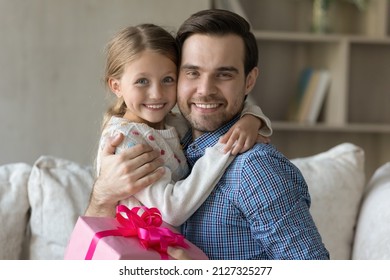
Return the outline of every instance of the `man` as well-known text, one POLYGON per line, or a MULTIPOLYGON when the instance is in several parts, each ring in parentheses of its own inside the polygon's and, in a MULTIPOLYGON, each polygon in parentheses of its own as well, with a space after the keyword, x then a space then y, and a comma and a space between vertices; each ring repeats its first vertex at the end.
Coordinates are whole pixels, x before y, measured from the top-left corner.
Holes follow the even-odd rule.
MULTIPOLYGON (((297 168, 271 145, 257 144, 251 150, 237 156, 227 169, 206 201, 182 227, 182 232, 186 238, 202 249, 210 259, 329 259, 329 254, 323 243, 309 211, 310 199, 307 186, 302 175, 297 168)), ((193 129, 184 137, 183 146, 190 167, 205 153, 206 148, 214 145, 225 132, 238 120, 246 97, 254 87, 258 74, 258 53, 256 41, 247 22, 236 14, 222 10, 205 10, 194 14, 182 24, 177 33, 177 41, 181 50, 181 58, 178 85, 178 107, 193 129)), ((154 172, 151 176, 158 176, 158 172, 154 172)))

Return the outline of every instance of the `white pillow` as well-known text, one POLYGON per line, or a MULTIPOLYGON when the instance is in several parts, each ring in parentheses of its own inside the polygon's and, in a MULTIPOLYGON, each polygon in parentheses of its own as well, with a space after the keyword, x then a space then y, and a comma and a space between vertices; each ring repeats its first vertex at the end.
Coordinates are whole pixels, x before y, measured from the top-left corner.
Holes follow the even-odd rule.
POLYGON ((25 240, 28 218, 29 205, 27 195, 27 183, 31 170, 31 166, 24 163, 14 163, 0 166, 0 219, 1 223, 0 238, 0 259, 14 260, 23 258, 22 253, 22 246, 25 240))
POLYGON ((30 259, 63 259, 68 240, 78 217, 83 214, 87 206, 93 182, 92 167, 83 166, 67 160, 48 156, 42 156, 34 164, 28 184, 28 192, 31 208, 31 218, 30 222, 31 230, 30 253, 30 259))
POLYGON ((385 260, 390 260, 390 161, 377 169, 369 182, 367 186, 367 192, 360 211, 354 243, 353 259, 376 260, 382 259, 385 260))
POLYGON ((312 201, 311 207, 310 211, 322 237, 324 243, 330 254, 330 259, 351 259, 352 247, 357 216, 364 189, 365 182, 364 163, 364 151, 359 147, 353 144, 347 143, 343 143, 325 152, 310 157, 294 159, 292 161, 301 171, 308 185, 312 201))

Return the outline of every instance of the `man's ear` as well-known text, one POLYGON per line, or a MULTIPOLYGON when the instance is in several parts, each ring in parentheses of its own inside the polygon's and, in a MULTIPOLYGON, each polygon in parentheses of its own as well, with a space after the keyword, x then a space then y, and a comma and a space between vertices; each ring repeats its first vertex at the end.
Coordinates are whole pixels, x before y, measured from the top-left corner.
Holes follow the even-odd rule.
POLYGON ((245 95, 248 95, 251 90, 252 90, 256 83, 257 78, 259 73, 259 69, 258 67, 254 67, 249 73, 246 78, 246 82, 245 95))
POLYGON ((108 83, 108 85, 111 91, 112 92, 119 98, 121 98, 122 97, 121 88, 120 80, 113 78, 109 78, 108 83))

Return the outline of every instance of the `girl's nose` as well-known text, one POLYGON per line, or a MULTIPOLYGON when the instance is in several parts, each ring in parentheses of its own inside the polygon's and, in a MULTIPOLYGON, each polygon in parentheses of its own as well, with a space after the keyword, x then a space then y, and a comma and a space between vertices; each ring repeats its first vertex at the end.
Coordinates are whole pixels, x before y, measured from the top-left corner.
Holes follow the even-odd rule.
POLYGON ((154 84, 154 85, 150 87, 149 92, 149 97, 153 99, 159 99, 163 96, 162 91, 163 90, 161 85, 157 83, 154 84))

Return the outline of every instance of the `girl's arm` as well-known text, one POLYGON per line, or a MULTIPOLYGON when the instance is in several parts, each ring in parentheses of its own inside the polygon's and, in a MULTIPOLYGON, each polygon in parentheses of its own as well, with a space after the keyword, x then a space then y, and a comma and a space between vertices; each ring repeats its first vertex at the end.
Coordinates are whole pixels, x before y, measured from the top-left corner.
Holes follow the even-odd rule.
MULTIPOLYGON (((169 168, 164 167, 164 174, 159 181, 152 184, 148 187, 128 198, 119 202, 129 207, 139 206, 138 201, 148 207, 157 207, 161 212, 164 221, 174 226, 178 226, 185 222, 199 207, 207 198, 234 157, 229 153, 224 153, 224 144, 218 143, 214 146, 206 149, 205 155, 200 158, 193 167, 190 175, 185 179, 174 183, 172 173, 169 168)), ((103 133, 101 143, 102 147, 106 141, 105 138, 120 131, 125 137, 124 141, 116 148, 116 153, 120 154, 129 152, 134 147, 128 148, 129 144, 143 141, 152 145, 163 145, 163 143, 140 136, 130 133, 130 124, 126 126, 115 124, 107 128, 107 133, 103 133)), ((183 152, 179 147, 175 153, 179 158, 183 158, 178 154, 183 152)), ((98 162, 102 161, 104 154, 99 154, 98 158, 98 162)), ((133 185, 132 178, 128 178, 128 184, 133 185)), ((148 134, 144 130, 140 135, 148 134)))
POLYGON ((241 114, 241 117, 248 115, 251 115, 257 117, 261 122, 260 127, 258 133, 261 135, 265 137, 270 137, 273 133, 270 119, 265 115, 260 107, 248 101, 244 102, 244 106, 243 110, 241 114))
POLYGON ((185 222, 200 206, 207 198, 231 162, 235 158, 229 153, 224 153, 224 144, 218 143, 215 146, 207 148, 205 155, 200 158, 194 165, 190 174, 186 179, 175 182, 177 183, 172 182, 170 169, 166 168, 165 173, 162 179, 149 187, 142 190, 134 195, 141 203, 148 207, 156 207, 160 210, 164 221, 174 226, 178 226, 185 222))
POLYGON ((241 114, 241 119, 234 125, 233 125, 225 135, 221 137, 220 142, 226 144, 225 148, 225 152, 230 150, 233 155, 244 152, 248 150, 253 147, 255 143, 269 143, 271 138, 269 138, 272 134, 272 129, 270 120, 265 116, 260 107, 250 103, 245 102, 244 108, 241 114))
MULTIPOLYGON (((213 147, 207 148, 205 155, 198 160, 193 167, 191 173, 186 179, 175 182, 172 182, 172 177, 171 172, 167 167, 163 177, 160 181, 134 195, 141 203, 148 207, 156 207, 161 211, 164 221, 174 226, 178 226, 185 222, 200 206, 207 198, 233 159, 233 154, 225 152, 226 148, 222 143, 218 143, 213 147)), ((269 119, 264 115, 259 107, 246 104, 242 114, 243 118, 237 123, 242 123, 231 129, 234 132, 231 138, 238 137, 238 142, 248 137, 246 133, 248 130, 250 135, 255 135, 251 145, 247 149, 251 148, 256 140, 259 133, 265 133, 270 136, 272 132, 269 119), (261 129, 264 125, 266 129, 261 129), (254 125, 256 129, 253 129, 254 125)), ((173 123, 168 121, 171 125, 173 123)))

